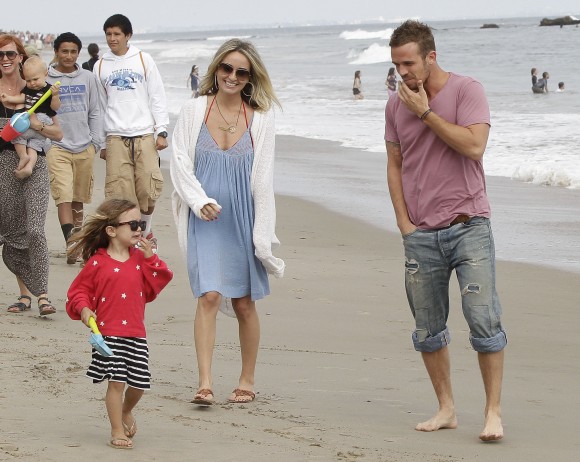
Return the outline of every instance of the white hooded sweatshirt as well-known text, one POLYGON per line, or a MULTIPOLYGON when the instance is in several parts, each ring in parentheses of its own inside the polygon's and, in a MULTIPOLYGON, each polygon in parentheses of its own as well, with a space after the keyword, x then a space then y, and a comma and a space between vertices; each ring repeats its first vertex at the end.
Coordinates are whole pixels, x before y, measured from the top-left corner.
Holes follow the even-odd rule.
POLYGON ((93 71, 99 82, 99 94, 102 108, 105 115, 104 129, 106 135, 114 135, 130 137, 148 134, 157 134, 167 130, 169 123, 164 86, 158 68, 150 55, 131 45, 125 55, 119 56, 107 51, 95 64, 93 71))

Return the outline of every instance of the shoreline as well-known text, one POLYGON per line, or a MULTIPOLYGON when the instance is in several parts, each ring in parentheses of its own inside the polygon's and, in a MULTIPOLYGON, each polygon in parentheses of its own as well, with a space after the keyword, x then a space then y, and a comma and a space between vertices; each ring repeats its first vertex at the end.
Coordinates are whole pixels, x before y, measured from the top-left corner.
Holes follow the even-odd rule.
MULTIPOLYGON (((380 154, 357 148, 348 148, 335 141, 313 139, 292 135, 276 135, 275 193, 311 202, 327 209, 364 222, 398 235, 398 230, 386 183, 386 153, 380 154)), ((492 213, 491 221, 495 239, 496 257, 498 261, 522 263, 580 273, 580 241, 575 230, 580 229, 580 190, 532 184, 504 177, 486 176, 487 187, 492 213)), ((162 167, 168 169, 171 145, 162 156, 162 167)))
MULTIPOLYGON (((334 141, 317 140, 287 135, 278 135, 275 180, 275 192, 311 201, 328 209, 365 222, 391 232, 398 233, 386 182, 386 151, 383 155, 354 148, 347 148, 334 141)), ((495 235, 496 255, 498 260, 535 264, 580 273, 580 243, 574 230, 580 229, 580 190, 549 186, 542 186, 501 177, 486 176, 487 188, 492 210, 492 227, 495 235)))

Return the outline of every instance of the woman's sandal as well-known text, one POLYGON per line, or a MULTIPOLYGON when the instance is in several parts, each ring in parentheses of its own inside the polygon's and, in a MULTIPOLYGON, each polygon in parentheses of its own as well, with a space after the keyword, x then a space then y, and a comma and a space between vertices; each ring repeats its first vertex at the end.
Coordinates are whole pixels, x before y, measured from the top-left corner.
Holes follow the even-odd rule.
POLYGON ((191 403, 204 406, 209 406, 214 404, 214 395, 212 390, 207 388, 202 388, 197 391, 191 403), (207 397, 211 394, 211 398, 207 397))
POLYGON ((40 316, 43 316, 56 313, 56 308, 52 305, 50 300, 46 297, 44 296, 38 298, 38 304, 39 312, 40 316), (42 299, 46 301, 46 303, 40 303, 42 299))
POLYGON ((253 391, 237 388, 232 391, 234 398, 229 398, 228 403, 243 404, 249 403, 255 400, 256 395, 253 391))
POLYGON ((18 302, 16 302, 9 306, 7 310, 10 313, 19 313, 30 310, 31 308, 31 297, 26 295, 20 295, 18 298, 18 302), (20 301, 20 300, 24 299, 28 299, 28 305, 20 301))

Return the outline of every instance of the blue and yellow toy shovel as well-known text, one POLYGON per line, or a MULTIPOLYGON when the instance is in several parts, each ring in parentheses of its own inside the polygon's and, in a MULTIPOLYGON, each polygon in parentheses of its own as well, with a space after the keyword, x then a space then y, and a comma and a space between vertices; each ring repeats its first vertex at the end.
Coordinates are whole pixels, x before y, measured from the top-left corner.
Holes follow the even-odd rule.
MULTIPOLYGON (((30 115, 47 99, 52 95, 52 90, 49 89, 35 104, 34 106, 27 111, 15 114, 11 117, 10 122, 6 124, 0 133, 0 136, 4 141, 9 142, 16 138, 26 131, 30 126, 30 115)), ((56 82, 54 85, 58 86, 61 82, 56 82)))
POLYGON ((112 350, 106 345, 105 341, 98 328, 95 319, 91 316, 89 320, 89 325, 92 331, 91 336, 89 340, 90 344, 103 356, 112 356, 113 354, 112 350))

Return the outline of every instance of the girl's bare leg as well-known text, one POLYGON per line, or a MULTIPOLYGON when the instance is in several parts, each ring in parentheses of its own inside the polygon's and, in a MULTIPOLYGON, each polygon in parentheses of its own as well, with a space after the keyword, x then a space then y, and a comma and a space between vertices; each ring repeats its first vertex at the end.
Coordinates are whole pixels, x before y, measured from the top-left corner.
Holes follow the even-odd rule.
POLYGON ((132 447, 133 444, 131 440, 127 438, 124 431, 122 418, 123 404, 123 395, 125 384, 120 382, 109 381, 105 400, 107 411, 111 426, 111 439, 110 444, 115 446, 126 447, 132 447))
POLYGON ((136 435, 137 429, 136 420, 131 412, 144 394, 144 390, 143 390, 128 386, 125 392, 122 408, 122 420, 124 432, 127 437, 131 438, 136 435))

